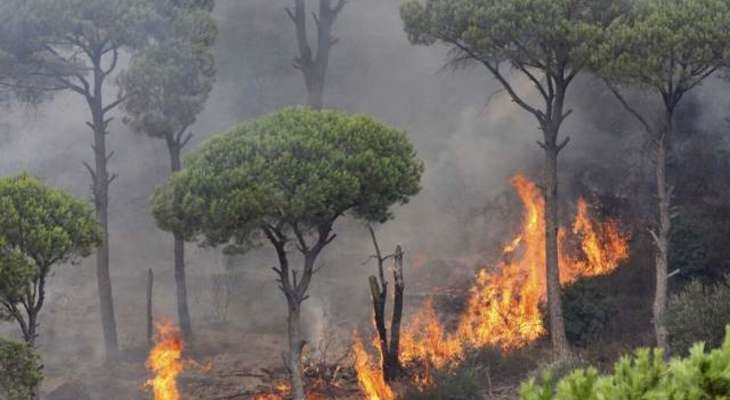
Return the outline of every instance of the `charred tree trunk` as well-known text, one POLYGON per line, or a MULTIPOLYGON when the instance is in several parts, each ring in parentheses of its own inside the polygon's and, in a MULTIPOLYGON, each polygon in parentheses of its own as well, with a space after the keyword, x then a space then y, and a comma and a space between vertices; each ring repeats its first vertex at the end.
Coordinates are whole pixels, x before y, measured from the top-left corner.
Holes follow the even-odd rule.
POLYGON ((319 0, 319 14, 312 13, 317 30, 317 49, 315 55, 310 45, 307 32, 307 21, 305 0, 295 0, 294 10, 288 9, 286 10, 295 26, 299 55, 295 58, 294 67, 302 72, 307 90, 307 105, 315 109, 321 109, 324 104, 324 89, 331 48, 337 41, 332 34, 333 26, 339 13, 345 5, 345 0, 339 0, 336 5, 332 7, 332 0, 319 0))
POLYGON ((382 255, 373 227, 368 226, 375 252, 372 257, 376 259, 378 268, 378 276, 369 276, 369 282, 373 304, 375 326, 378 333, 383 375, 386 383, 396 379, 400 369, 399 351, 400 333, 400 327, 402 318, 404 285, 402 265, 403 255, 401 247, 397 246, 394 254, 386 256, 382 255), (391 322, 391 335, 389 341, 385 319, 387 299, 387 291, 388 283, 385 279, 384 266, 385 261, 392 257, 394 261, 394 304, 391 322))
POLYGON ((395 268, 393 272, 394 278, 394 303, 391 324, 391 337, 388 355, 389 359, 388 364, 388 368, 384 372, 385 379, 389 381, 396 379, 401 368, 399 355, 400 333, 400 329, 403 311, 403 294, 405 288, 403 270, 403 253, 401 247, 397 245, 394 257, 395 268))
MULTIPOLYGON (((185 264, 185 246, 183 236, 177 233, 173 233, 174 247, 174 272, 176 284, 177 306, 178 319, 182 333, 186 341, 190 342, 193 338, 192 324, 188 305, 185 264)), ((186 139, 182 139, 183 129, 176 136, 170 135, 166 136, 171 165, 171 171, 174 173, 181 170, 181 152, 183 147, 189 140, 191 136, 189 134, 186 139)))
POLYGON ((655 297, 653 307, 653 322, 655 331, 657 347, 661 348, 667 356, 670 350, 668 346, 668 332, 665 324, 664 317, 667 304, 668 288, 668 253, 671 229, 671 203, 672 189, 667 180, 667 162, 671 150, 672 120, 672 111, 667 111, 664 131, 656 141, 656 169, 655 174, 657 190, 657 231, 651 231, 656 247, 655 263, 656 275, 656 282, 655 297))

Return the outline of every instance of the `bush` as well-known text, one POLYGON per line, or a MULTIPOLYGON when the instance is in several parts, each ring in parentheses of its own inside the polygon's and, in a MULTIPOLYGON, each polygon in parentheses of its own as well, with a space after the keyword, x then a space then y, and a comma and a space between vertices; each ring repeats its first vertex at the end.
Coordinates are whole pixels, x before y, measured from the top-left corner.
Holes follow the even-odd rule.
POLYGON ((635 399, 724 399, 730 396, 730 358, 730 325, 726 329, 726 339, 721 347, 708 353, 702 343, 695 344, 686 358, 675 358, 665 363, 662 352, 657 350, 641 349, 630 356, 624 356, 616 363, 612 374, 602 375, 593 367, 578 369, 559 381, 544 379, 545 383, 536 383, 534 378, 521 385, 520 392, 520 400, 554 400, 635 399))
POLYGON ((610 320, 618 313, 617 299, 606 293, 606 282, 611 278, 605 277, 597 277, 593 278, 582 279, 563 289, 563 307, 566 335, 572 346, 583 347, 599 338, 601 333, 605 332, 610 320))
POLYGON ((12 341, 0 338, 0 399, 7 400, 27 400, 30 396, 32 390, 40 384, 43 378, 40 369, 39 357, 25 344, 12 341))
POLYGON ((665 319, 666 325, 670 335, 670 344, 672 351, 684 355, 694 342, 702 341, 712 348, 719 346, 723 340, 724 327, 730 320, 730 288, 727 284, 729 277, 725 276, 725 282, 712 285, 704 285, 699 281, 695 280, 690 283, 681 291, 670 298, 665 319))
POLYGON ((409 389, 403 397, 403 400, 476 400, 484 398, 481 394, 482 386, 482 371, 476 363, 465 362, 453 367, 446 367, 432 371, 432 380, 431 384, 424 388, 420 387, 414 387, 409 389))

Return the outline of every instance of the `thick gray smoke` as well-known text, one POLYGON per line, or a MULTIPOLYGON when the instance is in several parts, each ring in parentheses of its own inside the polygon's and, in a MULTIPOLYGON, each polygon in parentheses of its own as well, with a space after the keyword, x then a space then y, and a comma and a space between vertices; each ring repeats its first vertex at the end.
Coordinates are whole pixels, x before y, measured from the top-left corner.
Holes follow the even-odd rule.
MULTIPOLYGON (((411 46, 403 33, 396 0, 350 0, 334 28, 340 42, 335 46, 327 79, 325 101, 328 107, 370 114, 408 132, 426 166, 422 192, 412 202, 396 211, 396 219, 376 229, 383 248, 392 250, 398 242, 406 248, 408 290, 414 292, 446 284, 449 279, 468 277, 478 264, 491 261, 485 255, 500 242, 505 226, 485 210, 493 198, 509 189, 508 178, 521 170, 536 180, 543 154, 534 142, 538 139, 537 122, 515 106, 479 66, 456 71, 445 68, 447 50, 411 46)), ((145 348, 144 297, 146 271, 150 268, 156 273, 155 315, 175 317, 171 237, 157 230, 149 213, 148 199, 155 186, 164 182, 170 169, 164 142, 131 133, 116 115, 107 147, 115 152, 109 168, 120 175, 110 190, 111 267, 121 345, 130 350, 145 348)), ((291 67, 296 45, 292 26, 284 10, 288 0, 219 0, 215 10, 220 30, 217 53, 218 75, 214 91, 192 132, 196 135, 190 149, 206 137, 225 130, 238 122, 271 112, 282 106, 302 103, 306 97, 301 73, 291 67)), ((264 246, 251 254, 231 259, 214 250, 188 245, 188 265, 194 326, 221 322, 221 337, 200 338, 202 343, 223 348, 251 335, 284 333, 284 303, 274 281, 272 253, 264 246), (214 276, 232 270, 241 276, 234 288, 214 276)), ((0 127, 3 155, 0 170, 4 176, 26 170, 43 178, 47 182, 89 199, 90 178, 81 163, 92 159, 90 130, 84 125, 89 113, 81 97, 64 92, 36 108, 3 110, 0 127)), ((80 372, 73 369, 97 365, 102 351, 93 259, 76 266, 61 266, 50 280, 48 301, 41 318, 41 345, 49 377, 46 388, 80 372)), ((372 251, 368 235, 361 224, 343 220, 338 226, 338 237, 322 258, 323 272, 315 278, 307 311, 312 341, 318 341, 333 329, 351 329, 369 316, 367 278, 375 265, 362 265, 372 251)), ((596 85, 585 80, 573 89, 572 102, 577 109, 564 130, 573 140, 562 156, 567 169, 587 158, 607 160, 634 143, 633 127, 609 97, 599 99, 604 104, 584 107, 595 100, 596 85), (606 130, 595 124, 607 116, 623 121, 606 130)), ((259 342, 229 351, 250 351, 252 363, 268 355, 268 362, 277 363, 279 352, 274 345, 259 342)), ((717 114, 725 109, 716 105, 705 118, 717 127, 717 114)), ((521 90, 529 92, 529 84, 517 81, 521 90)), ((5 325, 5 332, 14 332, 14 325, 5 325)), ((110 87, 108 98, 115 97, 115 88, 110 87)))

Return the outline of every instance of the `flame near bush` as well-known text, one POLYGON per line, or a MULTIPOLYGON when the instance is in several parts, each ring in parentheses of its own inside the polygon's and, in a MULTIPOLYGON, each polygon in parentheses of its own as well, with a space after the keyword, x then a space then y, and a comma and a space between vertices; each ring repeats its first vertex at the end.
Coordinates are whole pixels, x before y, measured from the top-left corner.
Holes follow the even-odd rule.
MULTIPOLYGON (((494 346, 506 350, 512 350, 531 343, 546 333, 540 307, 546 296, 544 199, 537 185, 519 174, 511 180, 524 208, 520 233, 505 246, 503 260, 493 269, 483 269, 478 273, 456 332, 447 332, 437 317, 430 300, 418 311, 403 331, 401 341, 401 359, 404 365, 419 363, 433 368, 460 361, 467 349, 494 346)), ((582 197, 578 203, 576 218, 570 232, 563 228, 559 229, 559 263, 561 285, 568 285, 580 278, 608 274, 629 256, 628 237, 621 233, 616 221, 610 220, 603 222, 590 218, 588 203, 582 197), (571 255, 566 238, 571 233, 580 243, 580 255, 571 255)), ((360 340, 355 340, 356 367, 364 395, 370 399, 388 399, 374 389, 386 385, 377 371, 377 364, 361 358, 368 357, 360 340), (377 384, 363 383, 373 379, 378 380, 377 384)))

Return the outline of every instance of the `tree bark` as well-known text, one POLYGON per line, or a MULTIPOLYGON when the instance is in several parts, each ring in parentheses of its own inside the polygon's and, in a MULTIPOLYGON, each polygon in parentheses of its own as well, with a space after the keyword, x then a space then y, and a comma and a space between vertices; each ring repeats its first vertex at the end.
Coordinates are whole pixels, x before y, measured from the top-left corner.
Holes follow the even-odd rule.
POLYGON ((153 322, 153 305, 152 300, 154 279, 154 275, 152 269, 148 269, 147 279, 146 302, 146 314, 147 336, 147 341, 150 348, 153 344, 154 329, 153 322))
MULTIPOLYGON (((369 276, 369 283, 371 292, 374 314, 374 321, 377 333, 378 333, 381 356, 381 367, 384 372, 390 369, 389 365, 390 359, 386 326, 385 321, 385 309, 387 298, 387 283, 385 282, 378 283, 378 279, 374 276, 369 276)), ((386 382, 388 379, 386 375, 386 382)))
POLYGON ((294 400, 305 400, 304 384, 301 366, 301 357, 303 348, 305 343, 301 336, 300 314, 301 308, 301 304, 297 302, 289 304, 288 325, 289 350, 288 363, 287 368, 289 369, 291 380, 291 392, 294 400))
MULTIPOLYGON (((178 319, 183 336, 187 342, 193 339, 192 325, 187 298, 186 274, 185 267, 185 255, 184 240, 180 234, 173 233, 174 245, 174 272, 176 284, 177 306, 178 319)), ((173 173, 181 170, 181 153, 182 145, 176 140, 168 136, 167 144, 170 156, 171 166, 171 170, 173 173)))
POLYGON ((669 110, 666 116, 664 133, 656 140, 656 169, 655 173, 657 192, 658 223, 656 232, 652 232, 656 247, 655 261, 656 269, 656 282, 655 297, 653 307, 653 322, 655 331, 657 347, 665 351, 665 356, 669 356, 668 333, 664 320, 668 294, 668 253, 671 229, 671 201, 672 189, 667 180, 667 159, 671 149, 672 121, 672 114, 669 110))
POLYGON ((394 257, 395 268, 393 272, 394 278, 394 303, 391 324, 391 336, 388 356, 389 356, 388 368, 385 372, 386 380, 390 381, 396 379, 401 368, 399 356, 400 329, 403 311, 403 295, 405 287, 403 272, 403 253, 401 247, 397 245, 394 257))
POLYGON ((559 222, 558 215, 558 182, 557 177, 559 148, 555 143, 548 140, 545 147, 544 185, 545 211, 545 243, 547 296, 550 319, 550 334, 553 348, 557 355, 562 357, 569 353, 569 346, 565 332, 559 276, 558 237, 559 222))
POLYGON ((331 0, 320 0, 318 14, 313 14, 317 30, 317 50, 315 55, 309 44, 307 32, 305 0, 295 0, 294 11, 286 9, 295 26, 299 55, 295 60, 294 67, 302 71, 307 91, 307 105, 314 109, 321 109, 324 105, 324 92, 326 76, 331 49, 336 42, 332 34, 333 26, 339 13, 344 6, 345 0, 340 0, 333 8, 331 0))
POLYGON ((102 96, 102 88, 105 75, 101 69, 101 55, 92 60, 94 64, 94 79, 93 94, 87 97, 93 121, 89 124, 94 133, 94 149, 95 167, 92 174, 94 201, 97 221, 102 228, 102 239, 101 244, 97 250, 97 284, 98 288, 106 355, 108 361, 115 359, 118 354, 118 346, 116 322, 113 301, 112 285, 110 276, 109 253, 108 204, 108 188, 114 177, 110 177, 107 167, 111 154, 107 154, 106 145, 107 126, 109 121, 105 120, 102 96))

